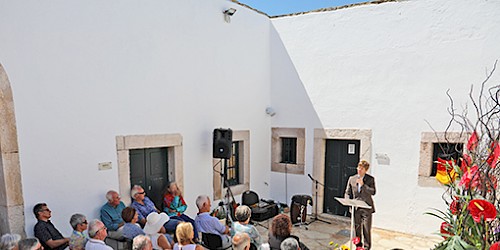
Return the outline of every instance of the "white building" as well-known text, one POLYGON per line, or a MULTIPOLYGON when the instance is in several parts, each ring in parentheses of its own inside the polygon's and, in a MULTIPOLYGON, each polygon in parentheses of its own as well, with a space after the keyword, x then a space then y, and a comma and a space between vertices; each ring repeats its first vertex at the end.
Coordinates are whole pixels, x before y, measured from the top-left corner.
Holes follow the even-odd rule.
MULTIPOLYGON (((70 234, 69 218, 75 212, 85 213, 88 218, 97 218, 107 189, 119 190, 124 200, 129 202, 131 156, 141 149, 164 148, 167 159, 167 179, 178 181, 189 205, 187 213, 194 216, 197 211, 194 202, 197 195, 208 194, 216 199, 220 197, 220 177, 212 168, 221 169, 217 159, 212 158, 212 130, 220 127, 233 129, 233 139, 239 147, 239 184, 232 188, 237 200, 245 189, 255 190, 261 197, 288 203, 293 194, 315 194, 313 182, 307 177, 308 173, 335 191, 328 193, 319 185, 318 213, 329 212, 333 205, 326 205, 345 184, 340 181, 353 165, 345 163, 363 158, 373 163, 370 171, 376 178, 376 186, 374 226, 408 233, 430 234, 438 230, 439 221, 423 214, 430 207, 443 208, 441 197, 443 190, 429 175, 432 163, 432 142, 438 142, 426 120, 439 132, 444 132, 449 120, 447 90, 453 95, 456 103, 464 104, 471 84, 479 84, 500 56, 500 1, 428 0, 388 1, 272 18, 232 1, 220 0, 146 1, 66 1, 0 0, 0 13, 0 129, 1 168, 0 175, 0 234, 11 231, 31 235, 35 221, 32 210, 34 204, 46 201, 53 212, 53 223, 66 235, 70 234), (295 164, 280 164, 283 138, 296 138, 295 164), (346 162, 338 161, 334 155, 337 147, 346 149, 346 162), (228 21, 221 12, 232 7, 238 11, 228 21), (276 112, 272 117, 265 113, 268 106, 276 112)), ((491 80, 498 83, 498 72, 491 80)))

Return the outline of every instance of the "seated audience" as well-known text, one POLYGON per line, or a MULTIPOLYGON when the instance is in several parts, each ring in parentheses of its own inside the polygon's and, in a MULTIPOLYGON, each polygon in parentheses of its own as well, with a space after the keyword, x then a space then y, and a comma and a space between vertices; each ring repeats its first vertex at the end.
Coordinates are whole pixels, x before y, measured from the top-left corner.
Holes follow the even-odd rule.
POLYGON ((308 248, 301 242, 297 236, 291 235, 292 224, 290 219, 287 215, 283 214, 279 214, 273 218, 269 232, 268 236, 269 240, 270 250, 279 250, 282 242, 286 239, 290 237, 296 239, 299 243, 301 250, 308 250, 308 248))
MULTIPOLYGON (((131 197, 133 200, 131 206, 137 210, 138 214, 138 220, 141 225, 146 225, 147 216, 151 213, 155 212, 159 214, 160 210, 156 208, 153 202, 147 197, 145 192, 143 188, 138 185, 134 185, 131 191, 131 197)), ((176 227, 181 221, 177 219, 170 218, 166 224, 164 225, 165 229, 169 232, 175 232, 176 227)))
POLYGON ((88 229, 86 228, 88 227, 88 223, 85 216, 81 214, 75 214, 71 216, 70 220, 70 224, 73 229, 73 231, 70 237, 69 244, 69 249, 72 250, 83 250, 85 249, 85 245, 88 240, 88 236, 83 232, 88 229))
POLYGON ((51 211, 45 203, 39 203, 34 206, 33 211, 38 221, 34 228, 34 234, 44 248, 49 250, 52 249, 61 250, 67 247, 69 242, 69 238, 65 238, 54 226, 49 219, 51 218, 51 211))
POLYGON ((260 248, 262 241, 260 233, 257 230, 253 225, 249 224, 251 215, 251 210, 248 206, 244 205, 241 205, 236 208, 235 214, 235 218, 238 221, 233 223, 233 228, 235 233, 247 233, 251 239, 251 243, 255 245, 258 248, 260 248))
POLYGON ((231 244, 231 240, 229 236, 229 228, 225 225, 221 224, 217 218, 210 215, 211 203, 209 197, 205 195, 201 195, 197 197, 196 204, 199 210, 199 212, 195 219, 195 223, 197 228, 199 232, 204 233, 208 233, 215 234, 220 236, 222 240, 223 248, 229 247, 231 244))
POLYGON ((136 236, 141 235, 145 235, 145 234, 141 227, 137 224, 138 220, 138 213, 135 208, 131 207, 126 207, 122 212, 122 219, 123 219, 125 223, 122 229, 123 236, 128 239, 134 239, 136 236))
POLYGON ((19 250, 42 250, 44 249, 37 238, 25 238, 27 239, 23 239, 18 242, 18 246, 19 250))
POLYGON ((151 212, 147 217, 146 224, 144 228, 144 231, 151 240, 152 245, 154 249, 160 249, 158 250, 167 249, 172 249, 171 245, 168 240, 164 234, 166 229, 162 226, 169 220, 169 216, 164 213, 159 214, 156 212, 151 212))
POLYGON ((123 209, 125 208, 125 204, 121 200, 120 194, 113 190, 109 190, 106 195, 107 202, 103 205, 100 211, 100 217, 102 221, 106 227, 108 231, 108 237, 115 239, 122 239, 123 237, 121 230, 121 227, 125 224, 121 216, 123 209))
POLYGON ((250 248, 250 238, 248 234, 246 233, 237 233, 233 236, 232 241, 233 250, 249 250, 250 248))
POLYGON ((103 222, 99 220, 95 219, 95 220, 91 221, 88 226, 88 233, 90 237, 85 246, 85 250, 113 250, 110 246, 106 245, 104 241, 107 236, 107 229, 103 222))
POLYGON ((174 244, 174 250, 203 250, 204 248, 200 245, 195 244, 194 239, 194 232, 192 224, 187 222, 181 222, 178 226, 176 230, 176 237, 178 242, 174 244))
POLYGON ((193 226, 195 234, 195 238, 198 238, 198 231, 195 224, 194 220, 185 214, 183 213, 187 210, 187 205, 183 198, 183 197, 176 183, 172 182, 168 184, 163 198, 164 210, 170 217, 170 219, 174 219, 183 221, 191 223, 193 226))
POLYGON ((0 249, 3 250, 18 250, 18 243, 21 239, 21 236, 18 234, 7 234, 9 233, 2 235, 1 239, 0 240, 0 249))
POLYGON ((280 250, 300 250, 299 244, 297 240, 294 238, 288 238, 284 240, 283 241, 280 245, 280 250))
POLYGON ((132 250, 152 250, 152 243, 149 237, 144 235, 138 235, 133 239, 132 250))

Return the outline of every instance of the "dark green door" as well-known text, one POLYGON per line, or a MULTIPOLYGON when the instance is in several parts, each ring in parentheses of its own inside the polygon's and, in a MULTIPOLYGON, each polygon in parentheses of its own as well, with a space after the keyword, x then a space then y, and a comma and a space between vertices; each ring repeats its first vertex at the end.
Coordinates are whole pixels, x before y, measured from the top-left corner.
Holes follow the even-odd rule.
POLYGON ((344 197, 344 194, 347 183, 349 177, 357 173, 357 165, 359 161, 360 145, 360 140, 334 140, 330 139, 326 141, 325 164, 324 212, 326 213, 343 216, 347 216, 348 208, 340 204, 334 197, 344 197))
POLYGON ((130 150, 130 177, 131 187, 134 185, 139 185, 143 187, 146 192, 146 194, 155 204, 158 209, 162 210, 162 192, 164 188, 168 183, 168 167, 167 148, 150 148, 146 149, 140 149, 130 150))

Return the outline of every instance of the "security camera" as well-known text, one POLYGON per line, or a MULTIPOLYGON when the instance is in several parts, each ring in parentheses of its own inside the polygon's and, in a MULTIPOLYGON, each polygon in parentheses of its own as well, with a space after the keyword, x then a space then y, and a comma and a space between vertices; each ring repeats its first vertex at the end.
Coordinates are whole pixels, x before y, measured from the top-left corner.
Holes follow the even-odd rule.
POLYGON ((275 115, 276 114, 275 110, 271 107, 267 107, 265 111, 266 113, 267 114, 271 116, 271 117, 275 115))
POLYGON ((233 16, 237 10, 233 8, 230 8, 228 9, 223 12, 224 14, 229 16, 233 16))

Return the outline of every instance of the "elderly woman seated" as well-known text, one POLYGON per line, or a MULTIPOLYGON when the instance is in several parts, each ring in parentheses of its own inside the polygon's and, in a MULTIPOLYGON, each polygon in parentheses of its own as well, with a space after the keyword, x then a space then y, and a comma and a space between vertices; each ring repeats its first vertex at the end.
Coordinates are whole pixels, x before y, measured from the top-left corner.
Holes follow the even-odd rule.
POLYGON ((132 207, 125 207, 127 208, 123 209, 122 214, 121 213, 122 218, 125 223, 123 226, 122 231, 124 237, 128 239, 134 239, 136 236, 141 235, 145 235, 144 231, 141 228, 137 223, 138 223, 138 213, 136 209, 132 207))
POLYGON ((193 219, 185 214, 183 213, 187 210, 187 205, 178 186, 175 182, 170 182, 166 187, 164 191, 163 203, 164 207, 163 211, 169 215, 171 220, 178 220, 191 223, 193 227, 195 234, 195 239, 199 238, 198 237, 198 230, 193 219))
POLYGON ((151 240, 152 245, 154 249, 160 250, 167 249, 173 249, 170 243, 165 235, 165 229, 163 226, 169 219, 168 215, 164 213, 160 213, 152 212, 147 217, 147 221, 144 230, 146 234, 151 240))
POLYGON ((232 227, 234 231, 233 235, 237 233, 246 233, 250 236, 252 244, 259 248, 261 247, 262 241, 261 236, 257 229, 253 225, 249 224, 251 215, 251 210, 248 206, 244 205, 243 205, 236 207, 235 216, 237 222, 233 223, 232 227))
POLYGON ((279 214, 273 218, 269 232, 268 239, 269 237, 269 245, 271 250, 281 250, 280 246, 283 241, 288 238, 292 238, 296 239, 299 243, 301 250, 308 250, 308 248, 301 242, 297 236, 291 235, 292 224, 290 219, 287 215, 283 214, 279 214))
POLYGON ((77 213, 78 214, 73 214, 70 219, 70 224, 73 229, 73 231, 70 237, 69 244, 69 249, 72 250, 83 250, 85 249, 85 245, 87 242, 89 238, 87 234, 83 231, 87 230, 88 224, 88 223, 85 216, 77 213))
POLYGON ((18 243, 21 239, 21 236, 17 234, 3 234, 0 240, 0 249, 3 250, 18 250, 18 243))

